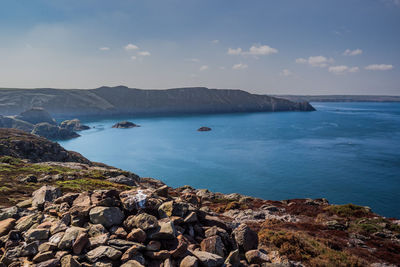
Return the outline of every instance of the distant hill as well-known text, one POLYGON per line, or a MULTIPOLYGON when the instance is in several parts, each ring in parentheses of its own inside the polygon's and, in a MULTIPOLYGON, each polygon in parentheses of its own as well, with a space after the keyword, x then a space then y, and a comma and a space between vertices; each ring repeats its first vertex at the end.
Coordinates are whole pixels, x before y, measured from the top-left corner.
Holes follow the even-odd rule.
POLYGON ((274 97, 283 98, 295 102, 400 102, 400 96, 395 96, 373 95, 273 95, 274 97))
POLYGON ((124 86, 104 87, 89 90, 77 89, 53 89, 49 88, 37 89, 0 89, 0 115, 13 115, 34 107, 42 107, 56 117, 92 116, 101 115, 134 115, 157 114, 220 113, 229 112, 286 111, 311 111, 316 110, 308 103, 295 103, 285 99, 263 95, 256 95, 240 90, 210 89, 202 87, 169 89, 165 90, 149 90, 133 89, 124 86))

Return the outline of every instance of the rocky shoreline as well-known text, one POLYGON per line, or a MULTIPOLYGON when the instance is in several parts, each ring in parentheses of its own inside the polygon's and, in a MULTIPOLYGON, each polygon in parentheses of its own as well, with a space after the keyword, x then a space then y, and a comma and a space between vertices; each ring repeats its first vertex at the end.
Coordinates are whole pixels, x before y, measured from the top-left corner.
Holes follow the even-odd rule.
POLYGON ((189 186, 172 189, 157 179, 139 177, 132 173, 99 163, 91 162, 75 152, 66 151, 58 145, 45 139, 18 130, 0 129, 0 203, 3 207, 0 211, 0 266, 181 266, 376 266, 397 266, 400 262, 400 221, 379 216, 366 207, 351 205, 330 205, 326 199, 296 199, 280 201, 264 200, 238 194, 213 193, 205 189, 195 189, 189 186))

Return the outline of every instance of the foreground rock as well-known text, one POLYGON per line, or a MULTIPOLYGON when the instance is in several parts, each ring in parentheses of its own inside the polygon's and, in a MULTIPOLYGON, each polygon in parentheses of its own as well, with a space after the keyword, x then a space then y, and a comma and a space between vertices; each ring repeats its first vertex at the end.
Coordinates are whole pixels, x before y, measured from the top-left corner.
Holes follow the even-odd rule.
POLYGON ((127 128, 140 127, 140 126, 134 123, 127 121, 121 121, 123 122, 119 122, 113 125, 112 128, 125 128, 125 129, 127 128))

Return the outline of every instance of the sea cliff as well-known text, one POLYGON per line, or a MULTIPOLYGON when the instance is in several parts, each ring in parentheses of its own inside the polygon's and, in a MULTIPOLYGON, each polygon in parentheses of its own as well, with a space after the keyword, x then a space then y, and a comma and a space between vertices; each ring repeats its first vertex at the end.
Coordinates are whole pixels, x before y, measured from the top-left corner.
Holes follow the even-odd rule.
POLYGON ((295 199, 279 201, 265 200, 237 194, 214 193, 206 189, 196 189, 189 186, 172 188, 157 179, 147 178, 100 163, 92 162, 78 153, 65 150, 61 146, 46 139, 16 129, 0 129, 0 226, 0 266, 178 266, 182 267, 195 266, 397 266, 400 262, 400 224, 398 220, 385 218, 374 213, 367 207, 352 205, 332 205, 325 199, 295 199))
POLYGON ((251 94, 241 90, 211 89, 202 87, 188 88, 180 88, 164 90, 148 90, 134 89, 123 86, 103 87, 88 90, 72 89, 0 89, 0 115, 14 115, 35 107, 45 108, 53 116, 67 118, 86 116, 125 115, 149 115, 182 114, 212 113, 278 111, 311 111, 316 110, 307 102, 297 103, 284 99, 262 95, 251 94))

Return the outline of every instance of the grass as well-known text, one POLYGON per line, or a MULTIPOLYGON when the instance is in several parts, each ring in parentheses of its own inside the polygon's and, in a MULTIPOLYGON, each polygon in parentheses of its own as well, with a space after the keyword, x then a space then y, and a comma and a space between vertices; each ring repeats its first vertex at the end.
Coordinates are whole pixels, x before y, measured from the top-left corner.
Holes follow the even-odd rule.
POLYGON ((332 214, 338 215, 338 216, 347 218, 354 217, 364 217, 371 213, 370 212, 366 207, 364 207, 352 204, 346 204, 344 205, 331 205, 325 208, 325 210, 332 214))
POLYGON ((349 230, 355 232, 363 234, 372 234, 374 233, 383 231, 385 229, 392 231, 398 234, 400 233, 400 226, 396 224, 392 223, 389 220, 379 217, 375 218, 361 218, 354 221, 350 226, 349 230))
POLYGON ((80 178, 82 179, 78 179, 63 181, 58 181, 57 180, 56 185, 65 190, 72 191, 88 191, 102 189, 115 189, 128 190, 132 188, 130 187, 125 185, 117 184, 104 180, 95 179, 89 178, 80 178))
POLYGON ((308 235, 304 233, 288 231, 273 231, 263 227, 258 234, 260 244, 278 250, 281 254, 286 256, 291 260, 304 262, 308 266, 363 266, 364 263, 356 257, 351 255, 344 251, 338 251, 328 247, 324 242, 308 235))

